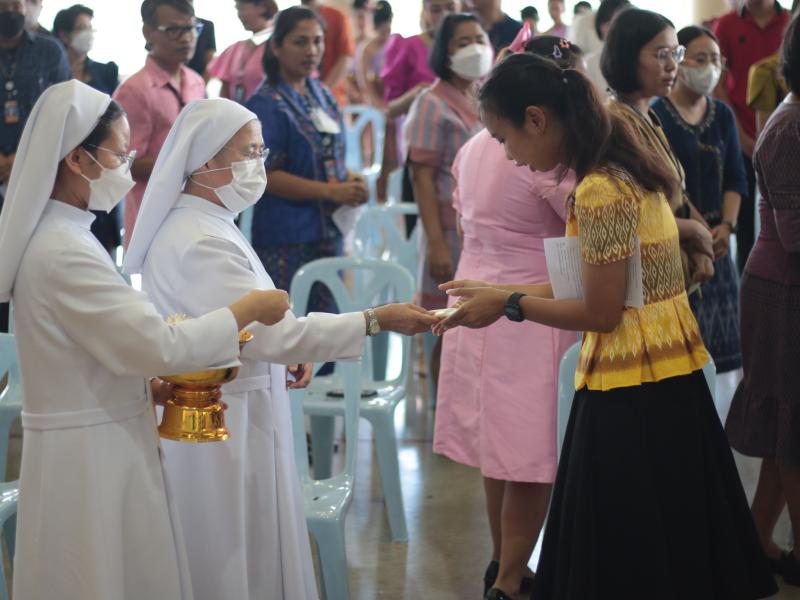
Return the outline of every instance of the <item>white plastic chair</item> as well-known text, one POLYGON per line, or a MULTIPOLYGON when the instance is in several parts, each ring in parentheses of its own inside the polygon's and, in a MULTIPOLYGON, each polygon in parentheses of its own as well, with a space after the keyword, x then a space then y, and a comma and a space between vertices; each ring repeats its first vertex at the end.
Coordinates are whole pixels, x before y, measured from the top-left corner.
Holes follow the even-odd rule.
MULTIPOLYGON (((575 393, 575 375, 581 346, 581 342, 577 342, 568 349, 562 358, 559 366, 558 397, 557 415, 558 453, 560 457, 575 393)), ((712 399, 716 399, 716 367, 711 359, 703 368, 703 371, 712 399)))
MULTIPOLYGON (((328 287, 341 312, 360 312, 373 305, 373 300, 378 297, 397 302, 410 302, 414 291, 414 280, 404 267, 385 261, 354 258, 325 258, 308 263, 295 274, 290 292, 293 304, 300 307, 306 306, 312 285, 318 281, 328 287), (348 270, 360 284, 353 290, 347 289, 340 274, 348 270)), ((393 541, 398 542, 408 540, 400 479, 397 439, 394 427, 394 411, 399 402, 406 397, 406 385, 410 360, 411 338, 401 336, 402 355, 401 369, 398 376, 390 380, 375 380, 369 367, 362 367, 361 398, 360 413, 373 427, 380 477, 393 541)), ((341 387, 341 378, 337 372, 329 376, 319 377, 312 381, 305 398, 304 409, 311 417, 312 450, 315 477, 323 479, 330 475, 333 440, 333 419, 344 412, 344 401, 331 393, 341 387)), ((365 359, 371 358, 371 346, 366 344, 365 359)), ((365 360, 363 365, 371 365, 370 360, 365 360)))
POLYGON ((343 397, 345 429, 345 465, 343 471, 332 478, 321 480, 312 479, 309 474, 303 404, 306 390, 294 390, 290 391, 295 456, 302 492, 307 525, 317 547, 321 576, 323 600, 345 600, 350 599, 347 566, 345 536, 345 519, 353 494, 358 442, 360 391, 360 365, 356 362, 339 362, 336 367, 343 383, 343 397))
MULTIPOLYGON (((20 417, 22 402, 22 392, 19 378, 17 352, 14 334, 0 333, 0 374, 8 373, 8 382, 6 387, 0 395, 0 464, 2 468, 3 480, 5 480, 9 440, 11 426, 16 419, 20 417)), ((10 561, 12 565, 15 552, 16 516, 19 491, 18 481, 4 482, 0 483, 0 524, 2 528, 9 554, 10 561)), ((8 600, 8 593, 6 576, 2 560, 0 560, 0 600, 8 600)))
POLYGON ((385 141, 386 119, 383 112, 371 106, 363 105, 352 105, 344 108, 343 112, 345 125, 345 165, 348 170, 363 175, 369 188, 369 204, 374 206, 377 202, 377 180, 381 172, 385 141), (363 133, 368 126, 371 126, 371 138, 372 160, 371 164, 365 164, 362 142, 363 133))
POLYGON ((391 206, 402 203, 403 177, 403 168, 399 167, 390 173, 387 178, 387 196, 385 206, 391 206))

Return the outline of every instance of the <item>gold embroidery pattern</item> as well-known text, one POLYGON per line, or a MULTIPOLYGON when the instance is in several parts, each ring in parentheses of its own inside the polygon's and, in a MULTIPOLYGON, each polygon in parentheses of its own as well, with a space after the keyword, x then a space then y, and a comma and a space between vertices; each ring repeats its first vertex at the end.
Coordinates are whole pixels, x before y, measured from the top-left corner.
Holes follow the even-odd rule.
POLYGON ((574 206, 568 217, 567 235, 580 235, 583 258, 589 264, 601 264, 621 260, 632 255, 637 234, 641 243, 645 305, 643 309, 625 308, 619 326, 611 333, 586 332, 576 375, 576 386, 597 389, 631 386, 684 374, 700 368, 708 359, 697 324, 691 310, 684 289, 677 225, 663 194, 645 193, 611 171, 593 173, 585 178, 577 188, 574 206))

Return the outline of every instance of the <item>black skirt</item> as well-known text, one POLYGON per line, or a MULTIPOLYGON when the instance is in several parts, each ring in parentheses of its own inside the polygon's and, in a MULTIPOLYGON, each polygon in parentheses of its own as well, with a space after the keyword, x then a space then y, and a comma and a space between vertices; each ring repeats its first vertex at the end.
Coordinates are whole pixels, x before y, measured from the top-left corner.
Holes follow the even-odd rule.
POLYGON ((556 481, 535 583, 534 600, 749 600, 773 596, 778 591, 757 536, 738 472, 701 370, 686 376, 605 392, 582 390, 575 395, 556 481))

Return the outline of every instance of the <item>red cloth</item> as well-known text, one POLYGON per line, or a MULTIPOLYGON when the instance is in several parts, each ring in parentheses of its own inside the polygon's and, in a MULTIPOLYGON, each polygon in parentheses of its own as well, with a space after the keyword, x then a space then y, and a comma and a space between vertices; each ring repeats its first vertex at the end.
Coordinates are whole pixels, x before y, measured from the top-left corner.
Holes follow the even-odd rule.
POLYGON ((777 52, 781 45, 785 30, 792 16, 776 2, 777 14, 763 29, 759 27, 752 15, 744 8, 726 14, 718 19, 712 28, 718 38, 722 54, 727 58, 728 67, 725 85, 738 121, 749 136, 756 137, 755 113, 746 103, 749 68, 755 63, 777 52))
MULTIPOLYGON (((326 23, 325 40, 325 49, 320 68, 320 77, 323 83, 340 57, 344 55, 352 58, 355 54, 355 42, 347 16, 340 10, 326 6, 319 6, 319 14, 326 23)), ((346 76, 331 90, 340 106, 344 106, 347 102, 346 81, 346 76)))

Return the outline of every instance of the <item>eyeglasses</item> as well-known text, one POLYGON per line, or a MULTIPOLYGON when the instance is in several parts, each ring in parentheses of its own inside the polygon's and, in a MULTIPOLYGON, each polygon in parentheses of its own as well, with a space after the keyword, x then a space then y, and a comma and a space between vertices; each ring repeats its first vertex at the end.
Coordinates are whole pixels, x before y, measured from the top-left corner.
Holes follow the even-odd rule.
POLYGON ((238 149, 227 145, 223 147, 245 155, 248 160, 260 160, 265 163, 269 155, 270 151, 268 148, 265 148, 257 150, 252 150, 248 153, 243 153, 238 149))
POLYGON ((165 34, 170 40, 177 41, 190 34, 194 37, 200 35, 204 27, 204 23, 200 22, 194 23, 196 24, 182 26, 174 25, 167 26, 161 25, 155 28, 157 30, 165 34))
POLYGON ((690 60, 701 67, 711 64, 725 69, 727 65, 727 61, 725 57, 718 54, 712 54, 700 53, 693 56, 685 56, 684 61, 690 60))
POLYGON ((120 160, 120 164, 125 164, 126 166, 125 172, 131 171, 130 170, 137 154, 136 150, 131 151, 126 154, 117 152, 106 148, 91 144, 87 144, 89 147, 109 153, 114 155, 120 160))
POLYGON ((686 48, 683 46, 678 46, 674 49, 666 48, 661 48, 653 54, 661 65, 666 65, 669 60, 671 60, 675 63, 678 64, 682 62, 685 56, 686 48))

